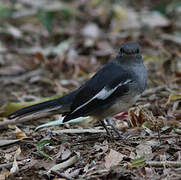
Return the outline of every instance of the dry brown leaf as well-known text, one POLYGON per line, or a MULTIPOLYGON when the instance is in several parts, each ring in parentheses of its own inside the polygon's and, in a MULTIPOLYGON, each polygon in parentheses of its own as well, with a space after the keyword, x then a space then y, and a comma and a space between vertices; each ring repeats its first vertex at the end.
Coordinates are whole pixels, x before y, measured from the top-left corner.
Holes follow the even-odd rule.
POLYGON ((124 155, 112 149, 111 149, 109 154, 105 157, 105 166, 106 168, 110 168, 119 164, 123 159, 124 155))
POLYGON ((141 127, 142 124, 146 121, 147 121, 147 117, 145 115, 143 111, 143 109, 137 108, 131 108, 128 112, 128 119, 130 123, 131 127, 141 127))
POLYGON ((11 129, 16 129, 16 125, 8 125, 8 128, 11 129))
POLYGON ((10 174, 10 172, 8 171, 2 171, 0 174, 0 180, 6 180, 6 179, 10 174))
POLYGON ((153 156, 152 152, 152 148, 151 145, 150 145, 146 143, 141 143, 143 144, 139 144, 136 148, 136 150, 137 156, 142 157, 143 157, 148 160, 151 160, 153 156))
POLYGON ((175 110, 173 113, 173 114, 176 118, 177 119, 181 119, 181 110, 175 110))
POLYGON ((180 122, 176 120, 171 120, 167 122, 167 125, 177 127, 181 126, 181 122, 180 122))
POLYGON ((36 58, 37 61, 43 64, 45 64, 46 58, 42 52, 40 51, 36 51, 38 52, 34 52, 32 55, 36 58))
POLYGON ((27 138, 26 134, 20 129, 19 129, 17 126, 15 131, 16 133, 16 137, 19 139, 27 138))
POLYGON ((19 139, 27 138, 26 134, 19 128, 15 125, 8 125, 8 128, 13 129, 15 129, 16 137, 19 139))

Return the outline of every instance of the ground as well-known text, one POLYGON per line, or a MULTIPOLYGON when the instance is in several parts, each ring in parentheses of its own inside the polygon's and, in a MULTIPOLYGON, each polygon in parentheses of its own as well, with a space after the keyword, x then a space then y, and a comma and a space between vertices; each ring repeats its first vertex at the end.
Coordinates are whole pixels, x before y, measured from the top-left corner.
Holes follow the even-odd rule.
POLYGON ((26 1, 22 0, 16 1, 0 1, 0 100, 0 130, 0 179, 102 179, 181 179, 181 107, 181 36, 180 32, 181 26, 180 11, 181 5, 179 0, 169 1, 121 1, 111 0, 106 1, 100 0, 54 1, 26 1), (148 81, 147 88, 135 105, 128 112, 128 116, 117 115, 114 123, 126 139, 121 141, 112 131, 114 138, 108 137, 99 122, 89 123, 70 124, 58 126, 45 127, 35 131, 36 126, 58 119, 58 115, 24 122, 11 124, 7 118, 7 114, 12 111, 12 102, 19 102, 19 104, 14 104, 13 108, 24 106, 24 102, 40 101, 46 97, 65 94, 77 88, 94 74, 104 64, 112 60, 122 43, 128 41, 135 41, 139 43, 148 75, 148 81), (9 122, 8 126, 3 123, 9 122))

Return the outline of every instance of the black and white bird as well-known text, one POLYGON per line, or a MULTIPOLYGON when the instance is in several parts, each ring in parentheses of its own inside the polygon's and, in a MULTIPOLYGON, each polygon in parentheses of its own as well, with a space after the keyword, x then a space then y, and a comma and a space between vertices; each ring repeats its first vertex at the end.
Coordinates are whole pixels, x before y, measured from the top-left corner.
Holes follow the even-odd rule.
MULTIPOLYGON (((140 52, 140 48, 138 44, 134 42, 128 42, 122 44, 118 53, 115 59, 102 67, 96 74, 78 89, 64 96, 57 99, 26 107, 15 112, 9 115, 9 119, 17 118, 21 118, 33 114, 37 114, 42 112, 51 113, 60 113, 64 115, 63 123, 79 117, 92 116, 101 121, 107 132, 109 133, 107 128, 103 120, 106 118, 110 119, 109 118, 118 113, 126 110, 130 107, 137 101, 141 94, 146 88, 147 76, 147 72, 145 68, 142 60, 142 56, 140 52)), ((119 134, 117 130, 112 125, 109 120, 110 124, 117 133, 119 134)))

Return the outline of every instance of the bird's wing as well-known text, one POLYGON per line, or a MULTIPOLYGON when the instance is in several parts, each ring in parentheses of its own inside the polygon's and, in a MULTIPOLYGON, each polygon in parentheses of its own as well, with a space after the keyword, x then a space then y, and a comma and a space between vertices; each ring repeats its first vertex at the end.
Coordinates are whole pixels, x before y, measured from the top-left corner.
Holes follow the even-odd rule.
POLYGON ((116 100, 122 96, 124 96, 129 90, 129 86, 132 81, 132 75, 127 72, 123 67, 116 63, 112 62, 103 67, 101 70, 81 87, 80 86, 79 92, 76 96, 72 104, 71 108, 71 112, 66 115, 64 119, 64 122, 68 121, 75 118, 82 116, 86 116, 98 111, 102 109, 110 107, 116 100))

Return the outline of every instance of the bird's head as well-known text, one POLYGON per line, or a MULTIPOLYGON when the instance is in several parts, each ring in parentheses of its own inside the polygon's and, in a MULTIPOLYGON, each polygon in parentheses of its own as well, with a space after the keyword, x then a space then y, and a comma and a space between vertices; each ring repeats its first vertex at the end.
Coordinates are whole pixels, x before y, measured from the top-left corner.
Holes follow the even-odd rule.
POLYGON ((140 48, 138 43, 134 42, 127 42, 125 43, 124 43, 121 45, 120 50, 118 54, 120 55, 118 56, 127 56, 138 55, 140 52, 140 48))

